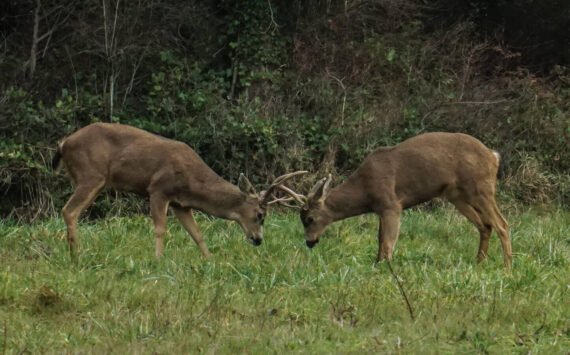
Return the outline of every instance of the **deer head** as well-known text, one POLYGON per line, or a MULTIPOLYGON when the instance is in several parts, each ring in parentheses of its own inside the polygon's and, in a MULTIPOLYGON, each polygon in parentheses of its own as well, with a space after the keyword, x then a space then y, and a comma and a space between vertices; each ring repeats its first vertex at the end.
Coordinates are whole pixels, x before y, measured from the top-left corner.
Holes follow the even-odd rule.
MULTIPOLYGON (((280 190, 286 193, 289 197, 278 200, 279 202, 288 201, 296 201, 301 207, 300 216, 305 230, 306 242, 307 246, 311 248, 318 243, 320 236, 329 224, 334 223, 334 213, 325 202, 330 192, 330 185, 332 181, 332 177, 330 173, 327 177, 323 178, 316 183, 309 192, 307 196, 298 193, 283 185, 279 186, 280 190)), ((290 205, 286 204, 289 207, 295 207, 290 205)))
POLYGON ((245 176, 244 174, 240 174, 238 181, 238 187, 240 190, 243 197, 243 203, 232 213, 236 215, 233 219, 242 227, 247 238, 250 243, 257 246, 262 243, 263 233, 263 225, 267 210, 266 205, 262 204, 262 200, 255 190, 253 186, 245 176))
POLYGON ((329 176, 321 179, 316 183, 310 191, 301 210, 300 215, 305 231, 306 245, 311 248, 318 243, 320 236, 329 224, 333 222, 332 212, 325 203, 325 201, 329 193, 329 188, 332 181, 332 177, 329 173, 329 176))
POLYGON ((253 186, 245 176, 244 174, 240 174, 238 181, 238 186, 244 198, 244 202, 240 206, 234 213, 236 214, 235 219, 244 231, 249 242, 257 246, 262 243, 263 229, 263 225, 267 210, 269 205, 276 203, 285 203, 290 200, 274 196, 278 189, 288 189, 284 184, 286 181, 295 176, 307 173, 306 171, 297 171, 295 172, 286 174, 276 178, 267 190, 262 191, 258 194, 253 186))

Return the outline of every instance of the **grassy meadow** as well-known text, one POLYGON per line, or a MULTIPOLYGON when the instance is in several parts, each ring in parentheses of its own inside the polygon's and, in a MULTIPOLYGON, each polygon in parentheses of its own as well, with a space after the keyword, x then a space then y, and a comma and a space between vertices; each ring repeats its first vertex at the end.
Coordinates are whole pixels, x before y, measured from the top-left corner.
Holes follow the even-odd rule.
POLYGON ((386 263, 374 265, 377 248, 377 218, 371 215, 352 218, 332 225, 315 248, 306 248, 301 224, 296 214, 270 214, 266 220, 264 242, 259 248, 248 244, 238 224, 201 215, 196 216, 213 256, 205 261, 194 243, 174 218, 170 220, 163 258, 155 261, 152 228, 149 217, 140 216, 80 222, 79 230, 82 246, 77 262, 69 259, 62 218, 21 225, 6 220, 0 223, 0 353, 169 353, 332 353, 502 353, 567 354, 570 347, 570 213, 565 210, 508 210, 506 215, 511 227, 514 256, 514 270, 504 270, 499 240, 493 233, 488 262, 475 264, 479 235, 469 222, 449 207, 405 212, 392 266, 405 289, 415 317, 413 321, 396 282, 386 263))

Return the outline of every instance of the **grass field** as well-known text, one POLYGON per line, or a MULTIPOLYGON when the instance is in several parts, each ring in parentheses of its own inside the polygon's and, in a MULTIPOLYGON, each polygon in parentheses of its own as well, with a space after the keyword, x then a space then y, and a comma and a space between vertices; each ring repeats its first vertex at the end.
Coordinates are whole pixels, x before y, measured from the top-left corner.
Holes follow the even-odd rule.
POLYGON ((82 221, 79 230, 82 248, 77 262, 69 260, 62 218, 26 225, 0 221, 0 353, 74 352, 156 353, 282 353, 336 352, 347 353, 502 353, 567 354, 570 348, 570 212, 564 211, 511 210, 506 216, 511 226, 515 269, 504 270, 499 240, 493 233, 488 261, 476 266, 475 260, 479 237, 474 227, 452 209, 443 208, 432 211, 406 211, 392 265, 407 294, 415 316, 414 322, 387 264, 375 266, 377 219, 373 216, 358 217, 333 224, 315 249, 306 248, 298 216, 271 214, 266 220, 264 243, 259 247, 250 246, 236 224, 200 215, 196 216, 213 256, 206 261, 178 223, 170 220, 163 259, 156 261, 150 217, 115 218, 93 222, 82 221))

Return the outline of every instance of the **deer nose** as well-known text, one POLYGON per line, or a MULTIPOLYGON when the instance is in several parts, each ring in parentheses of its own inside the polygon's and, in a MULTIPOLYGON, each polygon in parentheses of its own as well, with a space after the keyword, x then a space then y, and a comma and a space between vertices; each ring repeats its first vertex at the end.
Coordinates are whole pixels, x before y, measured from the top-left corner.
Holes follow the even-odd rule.
POLYGON ((318 240, 314 240, 310 241, 311 240, 306 240, 306 244, 309 248, 313 248, 318 242, 318 240))
POLYGON ((252 239, 251 237, 251 240, 253 244, 253 245, 258 246, 262 244, 262 240, 261 238, 257 238, 253 237, 252 239))

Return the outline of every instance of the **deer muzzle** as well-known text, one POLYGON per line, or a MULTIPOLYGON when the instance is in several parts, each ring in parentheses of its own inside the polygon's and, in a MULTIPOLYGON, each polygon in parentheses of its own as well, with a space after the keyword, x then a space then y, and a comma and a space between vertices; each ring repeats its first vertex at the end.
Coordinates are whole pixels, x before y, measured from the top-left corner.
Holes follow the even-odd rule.
POLYGON ((314 240, 306 240, 306 243, 307 247, 312 248, 318 243, 318 239, 314 240))
POLYGON ((248 236, 248 240, 251 241, 249 242, 255 246, 258 246, 262 244, 262 238, 260 237, 252 236, 248 236))

